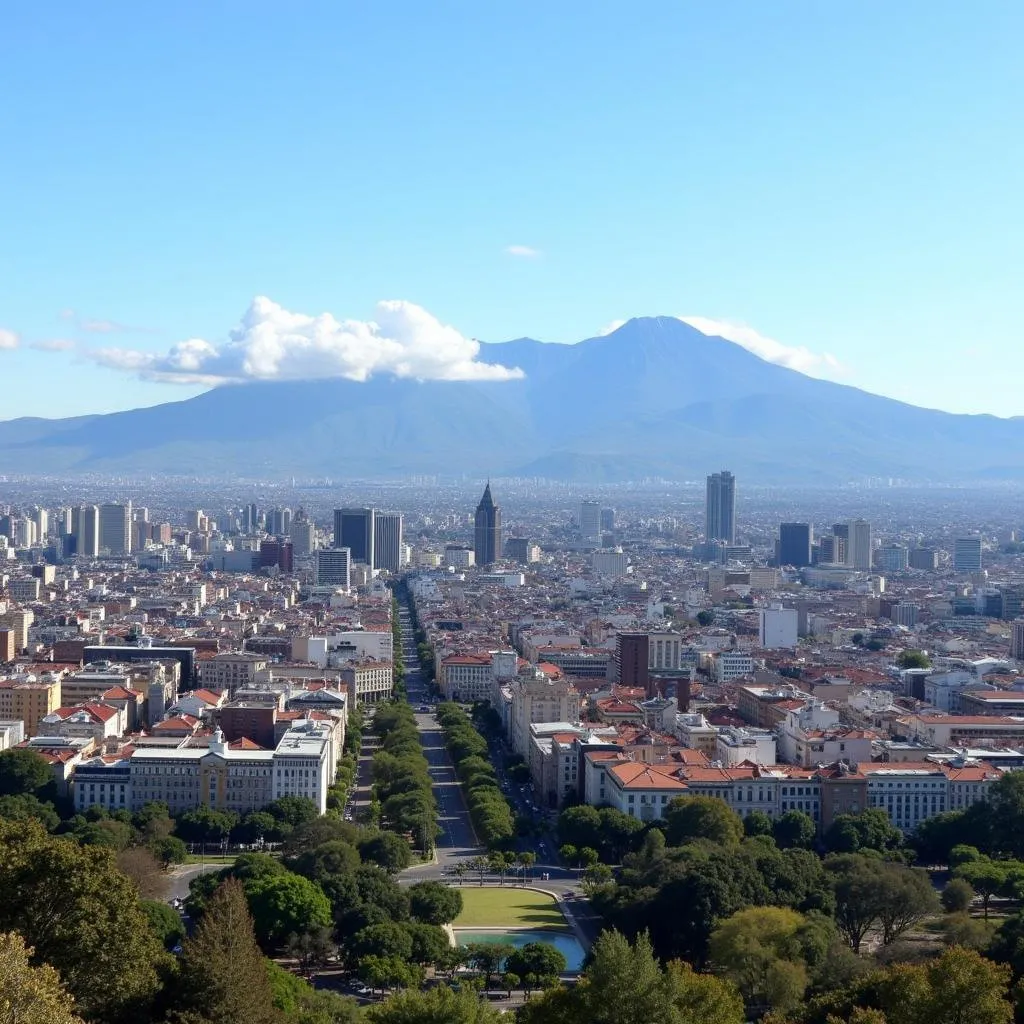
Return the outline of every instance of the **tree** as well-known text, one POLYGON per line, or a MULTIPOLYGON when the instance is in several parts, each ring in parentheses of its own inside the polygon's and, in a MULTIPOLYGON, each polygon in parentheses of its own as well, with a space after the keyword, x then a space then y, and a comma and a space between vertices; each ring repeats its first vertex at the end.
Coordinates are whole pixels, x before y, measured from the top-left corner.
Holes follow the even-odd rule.
POLYGON ((759 810, 754 810, 745 816, 743 820, 744 832, 747 837, 762 836, 772 836, 774 824, 770 816, 764 812, 759 810))
POLYGON ((179 837, 187 842, 203 843, 210 842, 220 842, 227 839, 232 830, 237 826, 238 817, 234 812, 217 811, 205 806, 181 814, 177 820, 176 831, 179 837))
POLYGON ((0 822, 0 874, 3 894, 0 900, 0 931, 18 931, 33 951, 32 962, 52 965, 73 997, 80 1014, 89 1019, 111 1018, 151 997, 157 985, 156 967, 164 954, 149 927, 133 884, 115 868, 112 851, 94 846, 83 847, 68 839, 50 836, 38 822, 0 822))
POLYGON ((193 936, 184 942, 171 1019, 185 1023, 206 1022, 213 1024, 277 1024, 278 1019, 266 963, 256 943, 252 919, 249 914, 242 885, 234 878, 223 882, 211 898, 193 936))
POLYGON ((41 801, 37 796, 30 794, 0 796, 0 818, 7 820, 37 820, 49 831, 55 830, 60 823, 60 818, 52 803, 41 801))
POLYGON ((21 936, 14 932, 0 934, 0 1024, 82 1024, 81 1020, 74 1012, 74 1000, 63 988, 57 971, 47 964, 33 966, 30 961, 32 950, 27 948, 21 936))
POLYGON ((688 965, 674 960, 662 971, 645 934, 641 934, 632 946, 618 931, 605 930, 593 946, 591 963, 584 972, 578 985, 571 989, 555 989, 520 1010, 522 1024, 685 1024, 742 1024, 744 1017, 742 998, 731 983, 709 975, 695 974, 688 965))
POLYGON ((349 877, 360 867, 360 857, 355 848, 346 842, 339 840, 333 840, 306 851, 293 859, 290 866, 299 874, 318 884, 333 905, 349 877))
POLYGON ((359 856, 365 861, 373 862, 394 875, 410 866, 412 858, 409 842, 392 832, 379 832, 360 842, 358 848, 359 856))
POLYGON ((916 924, 939 911, 940 905, 934 889, 927 874, 922 870, 909 868, 900 864, 883 862, 879 872, 879 910, 878 919, 882 929, 882 944, 889 945, 916 924))
POLYGON ((700 626, 706 628, 710 626, 715 620, 715 615, 713 611, 707 610, 703 610, 697 613, 697 621, 700 626))
POLYGON ((991 841, 995 852, 1024 860, 1024 774, 1016 772, 1005 772, 999 779, 992 783, 987 792, 986 798, 991 830, 991 841))
POLYGON ((366 1011, 366 1020, 372 1024, 497 1024, 502 1018, 495 1009, 484 1002, 471 990, 454 991, 445 985, 425 992, 406 991, 396 994, 383 1003, 369 1007, 366 1011))
POLYGON ((24 794, 34 794, 48 784, 53 778, 52 770, 49 764, 38 752, 25 748, 14 747, 0 752, 0 796, 16 796, 24 794))
POLYGON ((834 882, 836 901, 836 925, 855 953, 859 953, 864 937, 877 922, 882 911, 879 863, 857 854, 841 854, 829 858, 826 867, 834 882))
POLYGON ((141 898, 150 900, 163 898, 169 887, 169 879, 162 865, 150 851, 144 847, 131 847, 116 854, 117 868, 134 883, 141 898))
POLYGON ((988 919, 989 906, 991 897, 1001 891, 1007 882, 1008 870, 1006 864, 993 861, 986 857, 975 861, 971 861, 961 864, 954 869, 954 877, 965 881, 982 899, 984 918, 988 919))
POLYGON ((316 804, 309 798, 297 796, 282 796, 273 801, 265 807, 264 811, 272 816, 278 824, 278 830, 281 834, 286 835, 316 819, 319 815, 319 810, 316 804))
POLYGON ((962 913, 968 910, 976 894, 974 889, 966 879, 961 877, 951 879, 944 888, 940 897, 944 909, 949 913, 962 913))
POLYGON ((290 935, 330 925, 332 921, 331 904, 318 885, 301 876, 288 872, 282 874, 257 877, 245 883, 245 891, 257 936, 261 945, 268 949, 281 947, 290 935))
POLYGON ((166 870, 171 864, 180 864, 186 861, 188 852, 185 843, 175 836, 165 836, 167 837, 153 839, 147 844, 147 848, 166 870))
POLYGON ((395 922, 389 922, 366 926, 355 935, 352 945, 352 953, 359 958, 374 956, 384 958, 393 957, 403 961, 410 960, 412 953, 412 940, 408 929, 402 924, 395 922))
POLYGON ((777 907, 753 907, 740 911, 721 923, 712 934, 709 949, 712 963, 738 987, 747 1005, 757 1013, 770 1008, 786 1013, 800 1004, 810 980, 800 941, 800 934, 806 924, 805 917, 791 910, 777 907))
POLYGON ((507 959, 506 968, 521 977, 531 974, 541 977, 556 977, 566 971, 566 958, 553 944, 544 942, 531 942, 514 951, 507 959))
POLYGON ((462 911, 463 899, 459 890, 434 881, 425 881, 414 884, 409 888, 410 912, 414 919, 427 924, 440 925, 447 924, 455 920, 462 911))
POLYGON ((432 966, 444 963, 451 948, 446 932, 439 925, 411 922, 402 926, 410 937, 412 946, 410 960, 414 963, 424 966, 432 966))
POLYGON ((780 849, 799 848, 810 849, 814 844, 816 833, 816 826, 814 821, 807 813, 797 810, 791 810, 784 813, 774 824, 772 832, 776 843, 780 849))
POLYGON ((695 796, 674 798, 668 805, 665 815, 666 829, 665 839, 669 846, 678 846, 701 839, 721 845, 738 844, 744 835, 742 820, 724 801, 713 797, 695 796))
POLYGON ((891 823, 886 812, 880 808, 870 808, 855 814, 843 814, 836 817, 824 837, 824 843, 829 852, 842 853, 857 853, 863 850, 872 850, 883 853, 898 849, 903 843, 902 833, 891 823))
POLYGON ((278 823, 274 816, 265 811, 254 811, 247 814, 236 827, 233 833, 234 838, 239 842, 252 844, 273 837, 277 829, 278 823))
POLYGON ((489 988, 493 976, 515 951, 515 947, 508 943, 496 942, 478 942, 467 944, 466 949, 466 960, 468 965, 484 974, 484 988, 489 988))
POLYGON ((152 900, 143 900, 141 904, 143 910, 149 923, 150 929, 167 951, 173 950, 185 938, 185 930, 180 914, 165 903, 152 900))
POLYGON ((916 669, 929 668, 931 665, 930 659, 923 651, 914 649, 908 649, 901 652, 897 659, 898 666, 903 669, 916 669))
POLYGON ((578 856, 578 848, 572 844, 566 843, 559 848, 559 855, 560 859, 570 866, 574 866, 578 856))
POLYGON ((560 843, 573 845, 578 848, 583 846, 596 847, 602 843, 603 824, 601 815, 597 808, 585 804, 567 808, 559 815, 557 829, 560 843))

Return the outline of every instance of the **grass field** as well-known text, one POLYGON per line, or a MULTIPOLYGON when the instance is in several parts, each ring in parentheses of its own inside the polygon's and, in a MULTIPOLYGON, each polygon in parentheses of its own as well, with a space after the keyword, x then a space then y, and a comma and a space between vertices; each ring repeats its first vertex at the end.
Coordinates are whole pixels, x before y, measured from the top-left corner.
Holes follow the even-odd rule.
POLYGON ((516 888, 482 887, 465 887, 460 889, 463 899, 463 911, 453 923, 453 927, 512 927, 566 929, 567 925, 553 898, 542 893, 516 888))

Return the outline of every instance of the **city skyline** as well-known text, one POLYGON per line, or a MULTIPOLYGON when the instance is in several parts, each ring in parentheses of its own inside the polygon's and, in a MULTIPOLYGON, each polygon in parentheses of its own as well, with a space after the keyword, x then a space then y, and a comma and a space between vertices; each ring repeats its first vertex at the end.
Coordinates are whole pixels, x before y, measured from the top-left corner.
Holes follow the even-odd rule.
POLYGON ((0 45, 0 75, 23 101, 0 112, 0 126, 19 159, 4 163, 0 186, 18 200, 5 210, 0 323, 5 417, 87 413, 177 400, 244 366, 317 376, 340 367, 307 341, 349 323, 383 374, 394 370, 381 339, 413 348, 421 374, 474 373, 474 337, 495 341, 526 335, 561 343, 594 336, 630 315, 670 315, 725 334, 776 362, 923 406, 1007 416, 1024 413, 1013 382, 1024 370, 1015 243, 1024 208, 1012 174, 1022 142, 1012 131, 1022 76, 1013 45, 1024 21, 1020 6, 997 2, 980 11, 913 3, 848 11, 784 3, 769 10, 659 6, 640 15, 568 4, 555 11, 528 2, 515 20, 497 9, 434 17, 408 7, 397 22, 377 11, 315 5, 302 16, 269 9, 242 23, 226 11, 138 12, 119 2, 91 14, 26 7, 10 13, 0 45), (250 333, 276 339, 300 337, 285 365, 236 358, 250 333), (265 140, 260 162, 247 159, 256 139, 265 140))

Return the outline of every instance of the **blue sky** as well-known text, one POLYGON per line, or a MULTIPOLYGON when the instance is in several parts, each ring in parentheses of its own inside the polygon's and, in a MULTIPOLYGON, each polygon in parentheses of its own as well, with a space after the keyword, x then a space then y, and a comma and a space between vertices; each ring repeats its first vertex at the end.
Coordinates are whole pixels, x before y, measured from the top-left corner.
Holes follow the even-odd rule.
POLYGON ((0 28, 0 416, 78 414, 183 398, 224 377, 327 372, 456 375, 479 363, 467 338, 575 341, 633 314, 677 314, 746 326, 746 344, 792 365, 914 403, 959 411, 1022 415, 1024 279, 1024 61, 1024 6, 1017 2, 643 2, 348 3, 174 2, 5 5, 0 28), (244 315, 248 325, 225 346, 244 315))

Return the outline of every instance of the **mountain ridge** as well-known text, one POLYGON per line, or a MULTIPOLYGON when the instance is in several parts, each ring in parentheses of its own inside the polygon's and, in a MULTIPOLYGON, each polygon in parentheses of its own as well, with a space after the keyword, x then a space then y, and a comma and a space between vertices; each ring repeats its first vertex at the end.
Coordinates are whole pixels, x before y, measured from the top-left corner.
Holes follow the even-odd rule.
POLYGON ((277 466, 281 472, 384 477, 429 472, 484 472, 588 480, 636 479, 653 475, 690 479, 722 464, 751 479, 837 482, 867 475, 941 481, 1012 478, 1024 474, 1024 418, 956 414, 915 406, 840 383, 817 379, 765 360, 737 344, 701 332, 672 316, 633 319, 607 334, 566 346, 527 338, 481 344, 481 358, 524 369, 524 378, 505 381, 421 381, 381 376, 362 383, 341 379, 266 381, 224 385, 189 399, 139 409, 53 420, 30 416, 0 423, 0 473, 211 472, 240 476, 263 475, 277 466))

